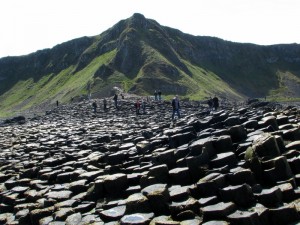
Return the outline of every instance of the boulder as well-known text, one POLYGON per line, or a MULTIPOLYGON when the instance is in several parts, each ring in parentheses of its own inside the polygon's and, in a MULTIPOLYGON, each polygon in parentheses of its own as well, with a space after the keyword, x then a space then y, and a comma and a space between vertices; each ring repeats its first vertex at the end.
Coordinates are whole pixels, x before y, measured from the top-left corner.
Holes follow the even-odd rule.
POLYGON ((231 225, 239 225, 241 224, 246 225, 259 225, 261 224, 257 212, 242 211, 238 210, 233 213, 227 216, 228 220, 229 221, 231 225))
POLYGON ((202 208, 203 217, 203 221, 206 222, 212 220, 220 220, 224 219, 229 215, 233 213, 236 209, 236 205, 232 202, 223 203, 225 202, 219 202, 219 203, 212 205, 206 206, 202 208))
POLYGON ((105 193, 106 193, 110 196, 117 195, 115 194, 122 195, 128 187, 128 183, 127 176, 126 174, 118 173, 117 174, 109 175, 105 177, 103 181, 104 189, 105 193))
POLYGON ((243 125, 237 125, 233 126, 228 129, 229 131, 230 137, 231 135, 231 139, 233 143, 237 143, 242 141, 246 139, 247 135, 246 131, 243 125))
POLYGON ((251 188, 248 184, 241 184, 243 185, 230 186, 220 189, 220 193, 221 199, 225 202, 233 202, 237 205, 243 207, 248 207, 254 204, 255 203, 255 199, 251 188))
POLYGON ((299 222, 300 218, 299 214, 296 209, 294 205, 288 205, 277 208, 271 209, 270 210, 270 221, 272 225, 275 225, 290 224, 295 222, 299 222))
POLYGON ((151 211, 151 209, 149 201, 147 197, 140 193, 136 193, 131 195, 125 200, 126 204, 126 214, 139 213, 150 213, 151 211))
POLYGON ((188 167, 182 167, 178 168, 175 168, 169 171, 170 179, 172 184, 188 185, 191 184, 192 179, 191 178, 190 174, 189 169, 188 167))
POLYGON ((170 198, 170 197, 167 186, 166 184, 153 184, 141 190, 142 194, 146 196, 149 201, 151 207, 151 211, 155 213, 155 215, 164 215, 169 214, 169 209, 168 205, 170 198))
POLYGON ((276 141, 275 137, 268 133, 264 133, 266 134, 262 134, 258 139, 253 142, 253 147, 255 154, 259 157, 276 157, 280 155, 280 151, 276 141))
POLYGON ((126 215, 121 218, 120 223, 122 225, 130 225, 135 224, 144 225, 148 225, 150 222, 152 218, 153 220, 154 214, 152 213, 144 214, 140 213, 136 213, 134 214, 126 215))

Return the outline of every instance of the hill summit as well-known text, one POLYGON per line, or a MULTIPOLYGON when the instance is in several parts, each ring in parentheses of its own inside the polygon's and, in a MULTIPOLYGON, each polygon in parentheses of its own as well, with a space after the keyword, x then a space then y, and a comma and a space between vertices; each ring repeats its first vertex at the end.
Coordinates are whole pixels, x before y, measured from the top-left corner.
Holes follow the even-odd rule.
POLYGON ((300 45, 294 44, 283 44, 268 46, 263 46, 252 44, 235 43, 212 37, 188 35, 178 30, 161 25, 154 20, 145 18, 142 14, 135 13, 130 18, 122 20, 106 31, 96 36, 79 38, 58 45, 50 49, 44 49, 28 55, 16 57, 6 57, 0 59, 0 107, 3 114, 18 110, 24 110, 32 107, 53 104, 57 101, 66 102, 71 99, 90 94, 94 97, 110 96, 112 87, 117 86, 126 92, 142 95, 152 95, 155 90, 161 90, 166 97, 176 94, 198 100, 214 95, 232 99, 241 99, 251 97, 265 97, 285 99, 299 97, 300 69, 300 45))

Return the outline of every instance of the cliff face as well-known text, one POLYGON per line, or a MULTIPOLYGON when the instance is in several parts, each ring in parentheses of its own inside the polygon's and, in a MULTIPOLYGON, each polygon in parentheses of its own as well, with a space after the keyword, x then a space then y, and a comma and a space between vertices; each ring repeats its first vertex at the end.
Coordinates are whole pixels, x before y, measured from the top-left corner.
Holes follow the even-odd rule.
POLYGON ((161 89, 164 94, 178 94, 188 96, 192 98, 201 98, 216 94, 234 98, 271 96, 280 97, 284 96, 299 97, 297 92, 300 81, 300 45, 295 44, 285 45, 262 46, 251 44, 235 43, 216 38, 200 36, 193 36, 171 28, 159 25, 156 21, 146 18, 140 14, 135 14, 131 17, 121 21, 98 36, 80 38, 58 45, 51 49, 41 50, 25 56, 15 57, 8 57, 0 59, 0 106, 7 109, 17 107, 25 101, 32 103, 24 107, 29 107, 58 99, 66 102, 71 98, 90 92, 97 94, 107 92, 107 87, 115 85, 121 86, 125 91, 130 91, 139 94, 152 94, 155 89, 161 89), (293 83, 293 92, 288 86, 293 83), (40 92, 45 89, 50 91, 40 92), (9 107, 7 102, 11 102, 9 107))

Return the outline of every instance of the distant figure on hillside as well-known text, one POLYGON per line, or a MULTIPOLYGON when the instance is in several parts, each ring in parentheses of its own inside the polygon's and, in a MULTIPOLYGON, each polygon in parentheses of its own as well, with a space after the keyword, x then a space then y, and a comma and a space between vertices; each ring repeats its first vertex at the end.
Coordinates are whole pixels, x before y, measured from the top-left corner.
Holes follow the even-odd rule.
POLYGON ((92 104, 93 110, 95 114, 97 111, 97 104, 95 100, 92 104))
POLYGON ((114 102, 115 108, 118 109, 118 96, 116 93, 113 98, 114 102))
POLYGON ((134 106, 136 110, 136 111, 137 116, 140 112, 140 107, 141 105, 139 100, 137 100, 134 104, 134 106))
POLYGON ((177 94, 173 99, 172 102, 173 113, 172 114, 172 120, 174 120, 175 113, 177 113, 178 118, 180 118, 180 104, 179 99, 177 94))
POLYGON ((57 99, 56 104, 57 108, 59 105, 59 101, 57 99))
POLYGON ((219 106, 219 100, 216 96, 212 99, 213 103, 213 106, 214 110, 217 110, 219 106))
POLYGON ((162 93, 160 89, 158 92, 158 100, 161 101, 161 95, 162 93))
POLYGON ((158 94, 156 90, 155 91, 154 93, 155 101, 159 100, 158 99, 158 97, 157 99, 158 95, 158 94))
POLYGON ((105 97, 103 100, 103 108, 105 112, 107 109, 107 101, 105 97))

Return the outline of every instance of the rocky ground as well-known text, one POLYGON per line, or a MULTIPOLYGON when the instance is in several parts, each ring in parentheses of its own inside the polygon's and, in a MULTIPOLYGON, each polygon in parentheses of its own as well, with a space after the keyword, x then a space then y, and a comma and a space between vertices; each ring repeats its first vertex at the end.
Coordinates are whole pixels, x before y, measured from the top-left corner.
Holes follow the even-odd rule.
POLYGON ((203 105, 194 102, 182 102, 182 118, 171 121, 170 102, 152 103, 147 105, 147 114, 136 115, 133 108, 133 99, 124 99, 119 110, 112 108, 105 112, 99 108, 96 114, 92 112, 91 103, 84 102, 61 106, 47 112, 45 116, 36 116, 30 119, 22 118, 7 121, 0 128, 0 224, 44 225, 79 224, 198 224, 267 225, 300 224, 300 219, 300 116, 298 107, 283 107, 261 103, 254 105, 237 106, 228 103, 212 113, 203 105))

